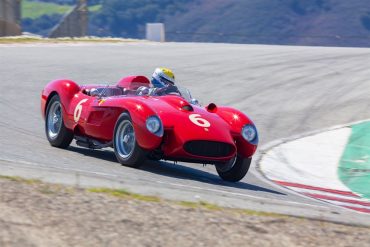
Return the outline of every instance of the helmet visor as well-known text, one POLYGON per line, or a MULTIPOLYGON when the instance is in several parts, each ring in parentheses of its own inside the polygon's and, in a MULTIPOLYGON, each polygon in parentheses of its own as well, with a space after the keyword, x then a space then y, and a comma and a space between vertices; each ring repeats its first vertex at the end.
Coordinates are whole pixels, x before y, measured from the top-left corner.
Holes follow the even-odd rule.
POLYGON ((174 82, 167 79, 161 76, 159 76, 161 81, 165 84, 168 85, 168 84, 173 85, 174 85, 174 82))

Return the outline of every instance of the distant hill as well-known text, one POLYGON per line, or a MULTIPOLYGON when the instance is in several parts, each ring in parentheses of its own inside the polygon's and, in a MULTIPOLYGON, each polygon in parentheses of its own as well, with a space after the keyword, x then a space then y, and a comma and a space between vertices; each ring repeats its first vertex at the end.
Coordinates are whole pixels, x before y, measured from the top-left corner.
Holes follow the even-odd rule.
POLYGON ((167 17, 165 21, 168 33, 167 38, 173 41, 229 42, 234 43, 285 44, 301 45, 370 46, 370 0, 364 0, 277 0, 203 0, 193 2, 187 6, 187 11, 172 17, 167 17))
MULTIPOLYGON (((363 46, 370 47, 370 0, 233 0, 99 0, 92 0, 88 3, 96 5, 89 10, 95 10, 89 15, 90 24, 89 35, 139 38, 145 38, 145 22, 164 22, 166 26, 166 32, 167 40, 172 41, 247 43, 266 44, 310 45, 333 46, 363 46)), ((35 19, 25 19, 23 23, 29 30, 44 34, 43 28, 49 27, 59 17, 55 13, 45 14, 35 19)), ((27 2, 51 2, 59 4, 71 4, 74 0, 23 0, 27 2)))

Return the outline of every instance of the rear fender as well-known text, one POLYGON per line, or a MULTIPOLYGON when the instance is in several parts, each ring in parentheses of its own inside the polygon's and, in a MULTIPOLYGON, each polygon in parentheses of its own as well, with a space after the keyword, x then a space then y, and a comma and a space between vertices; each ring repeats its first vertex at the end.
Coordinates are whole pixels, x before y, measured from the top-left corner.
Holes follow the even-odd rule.
POLYGON ((56 80, 47 84, 43 90, 42 89, 41 102, 41 109, 43 118, 45 118, 46 111, 47 105, 52 96, 56 94, 58 94, 60 98, 62 107, 63 115, 64 116, 66 116, 67 110, 69 107, 70 102, 74 95, 80 91, 80 88, 78 84, 70 80, 56 80))

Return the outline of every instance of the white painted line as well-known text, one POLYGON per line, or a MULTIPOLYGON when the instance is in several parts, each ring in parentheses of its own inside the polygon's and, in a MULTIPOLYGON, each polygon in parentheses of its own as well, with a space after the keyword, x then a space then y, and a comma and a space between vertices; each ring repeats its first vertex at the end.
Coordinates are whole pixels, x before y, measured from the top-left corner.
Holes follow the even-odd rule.
POLYGON ((239 196, 256 199, 264 201, 266 201, 283 204, 301 205, 319 208, 326 208, 328 207, 322 206, 309 204, 297 202, 282 200, 280 200, 269 198, 254 196, 246 194, 226 191, 216 189, 204 188, 195 186, 191 186, 182 184, 165 182, 161 181, 156 181, 157 183, 170 185, 174 186, 181 187, 189 188, 198 190, 214 192, 225 194, 233 195, 235 196, 239 196))

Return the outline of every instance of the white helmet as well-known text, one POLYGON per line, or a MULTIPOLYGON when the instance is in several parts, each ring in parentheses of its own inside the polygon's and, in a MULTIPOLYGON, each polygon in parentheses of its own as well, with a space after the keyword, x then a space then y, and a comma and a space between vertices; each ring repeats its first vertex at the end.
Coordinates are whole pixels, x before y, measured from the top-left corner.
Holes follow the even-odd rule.
POLYGON ((159 88, 161 88, 170 85, 174 85, 175 83, 175 78, 174 74, 170 69, 166 68, 156 68, 152 76, 152 80, 151 81, 154 87, 159 88))

